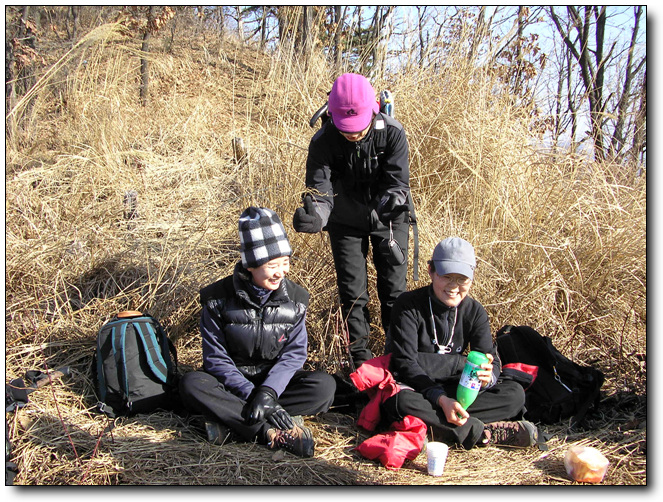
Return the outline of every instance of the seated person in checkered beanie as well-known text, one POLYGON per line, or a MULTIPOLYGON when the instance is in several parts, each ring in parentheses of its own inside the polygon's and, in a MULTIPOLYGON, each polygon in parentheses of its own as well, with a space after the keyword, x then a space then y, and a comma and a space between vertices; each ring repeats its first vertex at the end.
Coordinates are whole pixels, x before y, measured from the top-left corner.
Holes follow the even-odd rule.
POLYGON ((184 404, 191 412, 204 415, 208 440, 221 443, 231 431, 242 440, 264 444, 271 448, 282 448, 300 456, 308 457, 314 454, 314 443, 311 432, 304 424, 302 415, 312 415, 327 411, 333 402, 336 385, 333 377, 323 372, 302 370, 307 357, 307 334, 305 322, 309 293, 299 285, 286 278, 290 265, 291 248, 279 215, 267 208, 249 207, 239 216, 240 260, 236 265, 233 274, 202 289, 200 295, 202 310, 200 327, 202 337, 203 369, 185 374, 181 379, 180 390, 184 404))

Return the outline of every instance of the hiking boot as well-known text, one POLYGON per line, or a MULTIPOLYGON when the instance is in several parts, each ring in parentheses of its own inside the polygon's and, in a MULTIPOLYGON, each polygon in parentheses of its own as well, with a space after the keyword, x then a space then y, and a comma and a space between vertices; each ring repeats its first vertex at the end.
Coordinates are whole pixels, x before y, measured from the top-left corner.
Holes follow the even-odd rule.
POLYGON ((510 446, 523 447, 529 447, 537 444, 538 435, 536 426, 532 423, 523 419, 522 421, 503 421, 490 423, 485 425, 484 434, 484 444, 489 444, 510 446))
POLYGON ((230 429, 224 425, 218 422, 211 421, 205 420, 205 430, 208 441, 213 444, 220 445, 224 444, 228 440, 231 433, 230 429))
POLYGON ((291 430, 283 430, 275 428, 269 429, 267 433, 268 445, 270 449, 282 448, 296 455, 303 457, 312 457, 314 454, 314 442, 310 429, 302 425, 295 425, 291 430))

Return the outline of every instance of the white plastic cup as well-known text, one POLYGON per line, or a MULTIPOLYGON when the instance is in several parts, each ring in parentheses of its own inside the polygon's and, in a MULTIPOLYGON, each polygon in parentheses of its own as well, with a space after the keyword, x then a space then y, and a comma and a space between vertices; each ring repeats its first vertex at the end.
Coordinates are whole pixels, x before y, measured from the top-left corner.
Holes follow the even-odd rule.
POLYGON ((432 476, 442 476, 444 469, 448 453, 448 445, 441 442, 427 442, 427 466, 428 474, 432 476))

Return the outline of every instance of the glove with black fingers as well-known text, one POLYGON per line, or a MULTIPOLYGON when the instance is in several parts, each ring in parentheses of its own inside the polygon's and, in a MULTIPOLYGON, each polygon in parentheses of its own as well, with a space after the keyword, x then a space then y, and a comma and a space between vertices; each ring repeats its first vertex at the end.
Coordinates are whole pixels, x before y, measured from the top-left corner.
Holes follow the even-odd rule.
POLYGON ((310 195, 307 195, 304 199, 304 207, 296 210, 293 217, 293 227, 297 232, 312 233, 316 233, 322 231, 322 220, 315 210, 313 201, 310 195))
POLYGON ((292 419, 285 409, 278 403, 275 391, 269 387, 265 386, 260 386, 257 390, 253 398, 248 406, 248 424, 252 425, 262 420, 266 420, 279 429, 286 430, 292 429, 294 426, 292 419))
POLYGON ((379 220, 386 224, 398 216, 399 214, 408 210, 406 195, 394 193, 386 193, 381 199, 377 208, 377 213, 379 220))

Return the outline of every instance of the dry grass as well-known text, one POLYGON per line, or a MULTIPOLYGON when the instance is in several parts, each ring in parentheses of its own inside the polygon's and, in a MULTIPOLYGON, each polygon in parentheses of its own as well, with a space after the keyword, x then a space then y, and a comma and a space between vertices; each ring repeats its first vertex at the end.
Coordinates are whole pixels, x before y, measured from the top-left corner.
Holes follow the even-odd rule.
MULTIPOLYGON (((309 138, 308 116, 322 103, 334 77, 321 60, 314 59, 306 72, 287 54, 271 58, 229 42, 183 43, 170 54, 154 53, 151 62, 151 103, 145 110, 138 105, 136 43, 109 25, 92 33, 68 54, 52 53, 52 68, 8 120, 6 190, 6 380, 35 368, 71 366, 74 375, 32 394, 29 406, 7 416, 20 470, 16 484, 241 484, 326 485, 377 484, 571 484, 560 462, 570 443, 596 445, 612 461, 605 484, 646 484, 646 180, 623 175, 627 168, 538 153, 525 141, 530 135, 520 115, 493 94, 489 76, 464 70, 412 72, 375 88, 390 87, 397 98, 396 117, 404 123, 410 140, 412 185, 419 220, 420 268, 439 239, 455 234, 474 242, 480 262, 473 293, 488 309, 495 330, 505 323, 529 324, 553 338, 557 348, 576 361, 594 364, 605 372, 604 402, 589 431, 571 431, 563 424, 545 429, 552 434, 549 451, 490 449, 451 452, 444 478, 427 477, 422 455, 394 473, 352 451, 368 435, 354 426, 352 416, 332 412, 307 420, 318 440, 315 459, 272 454, 259 445, 231 443, 220 447, 207 444, 190 420, 166 412, 119 421, 112 433, 102 434, 106 420, 90 412, 94 399, 89 367, 97 329, 119 309, 145 310, 160 318, 177 346, 181 363, 194 367, 200 364, 197 291, 229 273, 239 256, 235 220, 248 204, 274 208, 284 220, 295 252, 292 277, 311 291, 309 365, 332 372, 342 370, 340 343, 336 331, 337 303, 334 270, 326 235, 297 235, 289 225, 304 185, 304 164, 309 138), (249 158, 239 165, 232 160, 230 140, 241 136, 249 145, 249 158), (128 190, 138 191, 138 218, 125 220, 123 197, 128 190)), ((378 326, 372 348, 379 354, 384 343, 378 326)), ((376 300, 369 307, 377 314, 376 300)))

